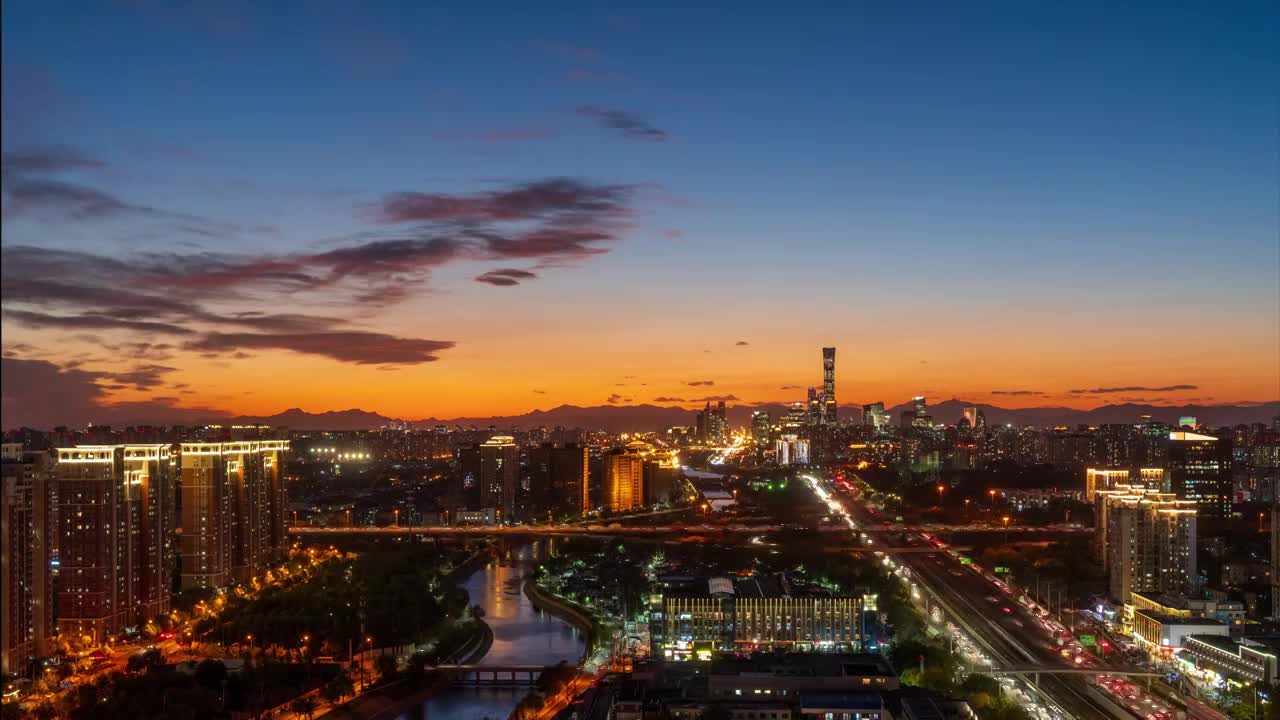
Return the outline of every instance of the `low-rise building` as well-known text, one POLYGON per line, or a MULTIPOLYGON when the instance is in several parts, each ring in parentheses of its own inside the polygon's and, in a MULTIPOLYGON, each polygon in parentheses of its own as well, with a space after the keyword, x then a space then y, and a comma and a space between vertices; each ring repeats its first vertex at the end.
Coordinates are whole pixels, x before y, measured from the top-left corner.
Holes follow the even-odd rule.
POLYGON ((1183 658, 1190 657, 1196 668, 1206 673, 1245 682, 1256 682, 1269 685, 1277 681, 1277 647, 1280 643, 1273 639, 1263 642, 1245 639, 1241 642, 1236 642, 1227 637, 1215 635, 1190 635, 1185 638, 1183 658))
POLYGON ((1191 635, 1214 635, 1229 637, 1229 626, 1221 621, 1165 614, 1151 610, 1138 610, 1133 613, 1133 638, 1142 646, 1153 652, 1174 652, 1184 647, 1184 637, 1191 635))
POLYGON ((875 694, 899 688, 898 677, 881 654, 818 654, 788 653, 784 654, 757 654, 747 658, 723 658, 713 662, 707 673, 709 699, 713 701, 781 701, 791 703, 807 695, 830 693, 842 694, 859 693, 875 694))

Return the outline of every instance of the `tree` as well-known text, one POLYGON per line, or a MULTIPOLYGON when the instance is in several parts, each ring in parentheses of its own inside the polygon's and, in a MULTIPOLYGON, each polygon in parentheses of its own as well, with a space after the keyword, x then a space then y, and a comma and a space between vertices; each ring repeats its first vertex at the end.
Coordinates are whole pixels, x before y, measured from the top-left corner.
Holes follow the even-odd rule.
POLYGON ((380 682, 390 682, 398 679, 398 664, 395 657, 390 655, 380 655, 374 660, 374 665, 380 682))
POLYGON ((311 697, 302 697, 296 699, 290 703, 290 710, 296 714, 301 715, 309 719, 313 716, 317 708, 316 703, 311 697))
POLYGON ((194 672, 194 678, 197 684, 214 691, 219 691, 227 677, 227 671, 225 666, 220 660, 206 659, 198 664, 194 672))

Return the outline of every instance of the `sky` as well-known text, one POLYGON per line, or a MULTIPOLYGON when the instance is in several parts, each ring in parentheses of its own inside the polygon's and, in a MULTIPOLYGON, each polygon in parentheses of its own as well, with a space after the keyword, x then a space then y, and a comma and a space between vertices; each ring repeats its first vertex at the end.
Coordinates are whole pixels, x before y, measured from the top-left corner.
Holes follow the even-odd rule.
POLYGON ((821 346, 837 346, 837 396, 842 404, 955 397, 1008 407, 1261 402, 1280 399, 1280 10, 1272 3, 1219 5, 987 3, 612 3, 18 2, 3 4, 3 425, 180 419, 211 410, 247 414, 360 408, 402 418, 512 414, 559 405, 749 403, 797 400, 821 379, 821 346))

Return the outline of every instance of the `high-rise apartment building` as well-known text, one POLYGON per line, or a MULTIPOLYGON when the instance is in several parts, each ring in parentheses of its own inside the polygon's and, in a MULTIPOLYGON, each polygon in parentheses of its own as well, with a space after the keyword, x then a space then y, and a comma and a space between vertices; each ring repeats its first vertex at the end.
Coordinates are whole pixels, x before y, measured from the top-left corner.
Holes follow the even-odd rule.
POLYGON ((784 434, 775 444, 775 460, 778 465, 803 465, 809 463, 809 441, 790 434, 784 434))
POLYGON ((1098 490, 1107 490, 1119 485, 1134 485, 1163 492, 1169 491, 1166 481, 1166 474, 1164 468, 1140 468, 1137 472, 1137 476, 1131 480, 1132 471, 1127 469, 1086 468, 1085 491, 1086 501, 1092 503, 1098 490))
POLYGON ((824 424, 833 426, 837 424, 838 418, 835 387, 835 364, 836 348, 832 347, 822 348, 824 375, 822 402, 822 420, 824 424))
POLYGON ((1113 600, 1128 605, 1134 592, 1162 592, 1183 595, 1194 591, 1196 579, 1197 510, 1195 501, 1177 499, 1171 494, 1134 486, 1119 485, 1107 490, 1096 490, 1096 538, 1109 578, 1109 593, 1113 600))
POLYGON ((624 449, 617 449, 606 454, 604 458, 605 462, 603 494, 605 507, 614 512, 625 511, 643 506, 645 497, 644 488, 644 470, 645 458, 636 442, 624 449))
POLYGON ((56 449, 59 560, 58 625, 59 633, 97 643, 130 627, 137 627, 151 617, 168 611, 174 546, 174 473, 170 445, 88 445, 56 449))
POLYGON ((586 493, 589 486, 589 452, 587 447, 572 443, 559 448, 551 443, 545 443, 529 451, 530 489, 540 506, 548 510, 569 511, 583 515, 591 507, 586 493))
POLYGON ((506 521, 512 519, 516 511, 515 501, 517 485, 519 480, 519 449, 511 436, 495 435, 479 446, 479 469, 480 497, 482 507, 496 507, 499 511, 501 520, 506 521))
POLYGON ((56 497, 52 477, 50 456, 44 452, 24 452, 21 445, 5 443, 0 450, 0 544, 4 545, 0 559, 0 644, 0 675, 19 675, 33 678, 35 660, 51 653, 50 641, 54 634, 53 587, 51 567, 56 540, 56 497))
POLYGON ((1271 617, 1280 619, 1280 503, 1273 503, 1271 511, 1270 541, 1271 551, 1271 567, 1270 580, 1272 595, 1272 604, 1271 617))
POLYGON ((180 464, 182 507, 180 552, 182 588, 203 587, 219 588, 234 582, 245 582, 283 558, 287 552, 287 499, 282 470, 288 440, 243 440, 239 441, 182 443, 180 447, 180 464))

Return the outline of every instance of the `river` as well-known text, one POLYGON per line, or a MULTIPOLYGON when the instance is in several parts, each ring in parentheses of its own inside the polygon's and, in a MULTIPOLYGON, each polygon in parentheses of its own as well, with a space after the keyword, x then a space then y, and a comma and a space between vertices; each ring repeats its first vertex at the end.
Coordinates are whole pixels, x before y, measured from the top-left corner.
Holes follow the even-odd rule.
MULTIPOLYGON (((576 628, 554 616, 535 609, 522 591, 522 578, 540 556, 545 540, 515 547, 500 562, 492 562, 469 577, 464 585, 470 596, 470 603, 484 608, 484 618, 494 633, 493 645, 479 664, 537 664, 552 665, 562 661, 577 663, 585 649, 585 638, 576 628)), ((522 688, 454 688, 425 702, 425 719, 430 720, 505 720, 527 691, 522 688)))

